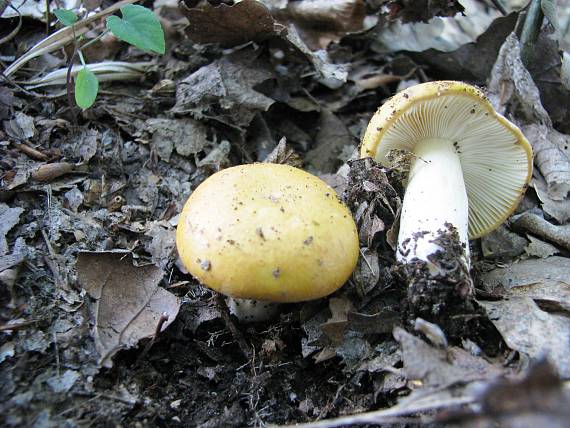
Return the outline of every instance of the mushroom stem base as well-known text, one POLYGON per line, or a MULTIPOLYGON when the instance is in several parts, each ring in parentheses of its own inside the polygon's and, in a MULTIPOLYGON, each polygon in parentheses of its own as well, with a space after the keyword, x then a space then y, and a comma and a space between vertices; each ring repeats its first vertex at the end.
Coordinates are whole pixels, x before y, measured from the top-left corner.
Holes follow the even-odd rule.
POLYGON ((412 162, 401 213, 397 257, 399 261, 406 263, 416 259, 430 262, 430 256, 439 251, 446 251, 436 242, 439 235, 449 229, 451 224, 457 231, 461 247, 465 250, 459 255, 467 267, 469 265, 468 228, 468 202, 460 159, 453 142, 443 139, 428 139, 417 144, 414 153, 416 159, 412 162))
POLYGON ((238 319, 242 323, 267 321, 275 317, 278 313, 281 305, 277 303, 247 299, 231 298, 228 298, 228 306, 231 314, 235 315, 238 319))

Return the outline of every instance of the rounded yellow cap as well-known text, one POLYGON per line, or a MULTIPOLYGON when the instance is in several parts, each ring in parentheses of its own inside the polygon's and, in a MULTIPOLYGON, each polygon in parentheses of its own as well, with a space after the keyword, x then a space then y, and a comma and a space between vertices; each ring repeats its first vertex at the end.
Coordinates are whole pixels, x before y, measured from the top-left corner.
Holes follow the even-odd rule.
POLYGON ((279 302, 296 302, 320 298, 333 292, 343 285, 352 273, 358 259, 359 243, 356 226, 349 210, 338 198, 333 189, 320 179, 302 170, 284 165, 265 163, 258 163, 229 168, 212 175, 193 192, 184 207, 178 222, 176 241, 180 259, 189 272, 203 284, 225 295, 240 298, 279 302))

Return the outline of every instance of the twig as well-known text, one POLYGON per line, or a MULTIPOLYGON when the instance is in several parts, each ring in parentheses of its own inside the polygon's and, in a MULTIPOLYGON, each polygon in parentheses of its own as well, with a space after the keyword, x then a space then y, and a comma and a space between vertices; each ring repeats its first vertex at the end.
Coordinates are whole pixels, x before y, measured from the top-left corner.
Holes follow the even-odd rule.
POLYGON ((216 302, 220 310, 221 315, 227 327, 238 344, 241 351, 248 361, 252 359, 252 352, 249 346, 246 342, 243 336, 233 321, 230 315, 224 296, 216 292, 216 302))
POLYGON ((499 0, 490 0, 491 2, 500 13, 504 16, 508 15, 507 11, 499 0))
POLYGON ((532 0, 529 7, 523 26, 520 40, 521 42, 521 59, 525 66, 529 66, 534 47, 539 34, 543 19, 543 14, 541 4, 541 0, 532 0))
POLYGON ((31 320, 19 322, 20 323, 8 324, 0 325, 0 332, 13 330, 17 330, 22 329, 35 324, 39 322, 40 320, 35 319, 37 320, 31 320))
POLYGON ((309 423, 299 424, 295 425, 295 428, 332 428, 344 426, 361 425, 377 425, 393 423, 397 420, 398 422, 402 422, 402 417, 408 416, 423 411, 432 411, 437 409, 469 404, 475 401, 474 397, 458 397, 433 403, 402 406, 398 405, 388 409, 369 412, 309 423))
POLYGON ((154 335, 151 340, 147 343, 145 347, 137 359, 135 366, 138 366, 140 363, 148 353, 156 341, 163 328, 164 324, 168 321, 169 317, 168 313, 163 312, 158 320, 154 335))
POLYGON ((6 43, 14 38, 19 32, 22 26, 23 20, 22 16, 18 9, 17 9, 8 2, 7 1, 5 2, 1 2, 4 3, 0 7, 0 14, 1 16, 4 11, 4 10, 8 5, 11 9, 15 10, 18 15, 18 23, 15 29, 9 33, 9 34, 4 37, 0 39, 0 45, 6 43))
POLYGON ((46 10, 45 14, 46 26, 46 36, 49 36, 50 32, 50 23, 51 25, 50 18, 50 2, 49 0, 45 0, 46 10))
POLYGON ((24 143, 20 143, 15 142, 11 143, 19 150, 31 158, 37 160, 43 161, 47 161, 48 160, 48 156, 41 152, 31 147, 24 143))

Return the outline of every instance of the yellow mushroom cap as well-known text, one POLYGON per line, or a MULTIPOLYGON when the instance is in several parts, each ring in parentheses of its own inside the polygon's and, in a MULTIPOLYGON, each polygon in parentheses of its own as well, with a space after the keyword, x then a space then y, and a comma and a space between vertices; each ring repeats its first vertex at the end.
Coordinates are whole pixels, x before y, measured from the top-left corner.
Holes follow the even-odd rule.
POLYGON ((361 157, 371 157, 380 163, 386 164, 385 156, 392 150, 414 151, 414 146, 421 141, 435 138, 446 139, 452 142, 460 159, 469 205, 469 220, 468 231, 470 239, 478 238, 494 230, 510 216, 522 198, 532 176, 533 155, 531 146, 518 127, 495 111, 485 95, 476 87, 458 81, 436 81, 413 86, 397 94, 381 106, 370 121, 361 145, 361 157))
POLYGON ((265 163, 258 163, 229 168, 216 173, 203 182, 191 195, 184 207, 178 223, 176 239, 180 259, 189 272, 203 284, 225 295, 238 298, 278 302, 295 302, 316 299, 330 294, 343 285, 351 274, 357 262, 359 251, 358 233, 350 211, 338 198, 333 189, 320 179, 302 170, 284 165, 265 163))

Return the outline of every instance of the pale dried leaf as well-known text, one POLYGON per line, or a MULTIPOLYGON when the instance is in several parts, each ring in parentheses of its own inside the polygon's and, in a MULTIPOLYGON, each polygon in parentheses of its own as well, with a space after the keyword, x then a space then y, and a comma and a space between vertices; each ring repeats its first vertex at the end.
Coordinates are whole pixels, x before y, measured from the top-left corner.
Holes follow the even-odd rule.
POLYGON ((25 114, 21 112, 16 112, 14 119, 9 121, 5 122, 5 130, 8 135, 13 138, 20 141, 24 140, 28 140, 34 138, 38 133, 34 123, 34 119, 32 117, 25 114))
POLYGON ((20 215, 24 212, 24 208, 16 207, 13 208, 3 203, 0 203, 0 256, 4 256, 8 251, 8 245, 6 239, 6 235, 14 226, 18 224, 20 220, 20 215))
POLYGON ((570 319, 566 316, 543 311, 531 297, 512 297, 508 300, 490 302, 486 301, 480 302, 488 312, 489 318, 501 334, 507 345, 512 349, 527 355, 533 359, 538 359, 546 356, 555 366, 564 380, 570 378, 570 360, 568 356, 568 333, 570 329, 570 319))
POLYGON ((271 152, 267 156, 263 161, 265 163, 273 163, 289 165, 298 168, 302 168, 303 162, 299 154, 293 149, 287 145, 285 136, 283 137, 271 152))
POLYGON ((559 201, 570 198, 570 136, 560 133, 549 126, 532 124, 522 128, 525 135, 531 143, 533 148, 534 154, 535 164, 547 182, 548 190, 548 196, 554 200, 559 201))
POLYGON ((402 356, 404 363, 404 372, 409 380, 421 380, 426 388, 442 388, 453 384, 493 378, 498 376, 503 372, 502 368, 492 365, 482 358, 474 356, 462 349, 454 347, 445 350, 433 347, 417 337, 413 336, 400 327, 396 327, 393 334, 395 339, 399 342, 402 348, 402 356))
POLYGON ((506 267, 495 269, 489 272, 482 274, 480 279, 485 288, 496 293, 503 293, 507 296, 529 297, 533 299, 543 307, 557 308, 558 311, 566 311, 570 313, 570 259, 556 256, 543 259, 529 259, 514 263, 506 267))
POLYGON ((310 50, 301 38, 296 29, 293 25, 289 25, 285 38, 290 43, 304 55, 312 64, 319 75, 319 82, 331 89, 337 89, 346 83, 348 76, 348 69, 346 65, 340 64, 333 64, 330 59, 326 50, 319 50, 314 52, 310 50))
POLYGON ((548 191, 548 186, 546 180, 542 177, 540 173, 535 171, 534 176, 531 182, 532 187, 534 188, 542 204, 542 208, 544 212, 555 219, 558 223, 563 224, 567 222, 570 218, 570 198, 565 199, 560 201, 550 198, 548 191))
POLYGON ((152 337, 155 333, 161 317, 164 313, 168 318, 161 328, 165 329, 176 318, 180 305, 179 298, 157 285, 165 274, 155 266, 134 267, 132 263, 132 255, 128 253, 109 252, 95 253, 84 252, 79 254, 76 266, 79 281, 81 285, 95 301, 93 305, 94 321, 94 335, 96 348, 99 354, 99 363, 108 367, 112 365, 111 360, 112 356, 121 349, 135 346, 141 339, 152 337))
POLYGON ((550 125, 551 121, 540 100, 540 94, 530 74, 522 62, 520 55, 520 42, 515 34, 511 33, 503 44, 491 73, 491 78, 488 87, 488 96, 495 109, 504 116, 508 107, 518 112, 527 122, 550 125))
POLYGON ((560 253, 558 249, 554 246, 535 237, 527 234, 527 239, 530 241, 528 245, 525 250, 526 254, 532 257, 546 258, 560 253))
POLYGON ((514 218, 513 219, 513 227, 520 230, 531 233, 546 240, 562 247, 570 251, 570 224, 556 226, 550 223, 538 215, 530 212, 526 212, 514 218))

